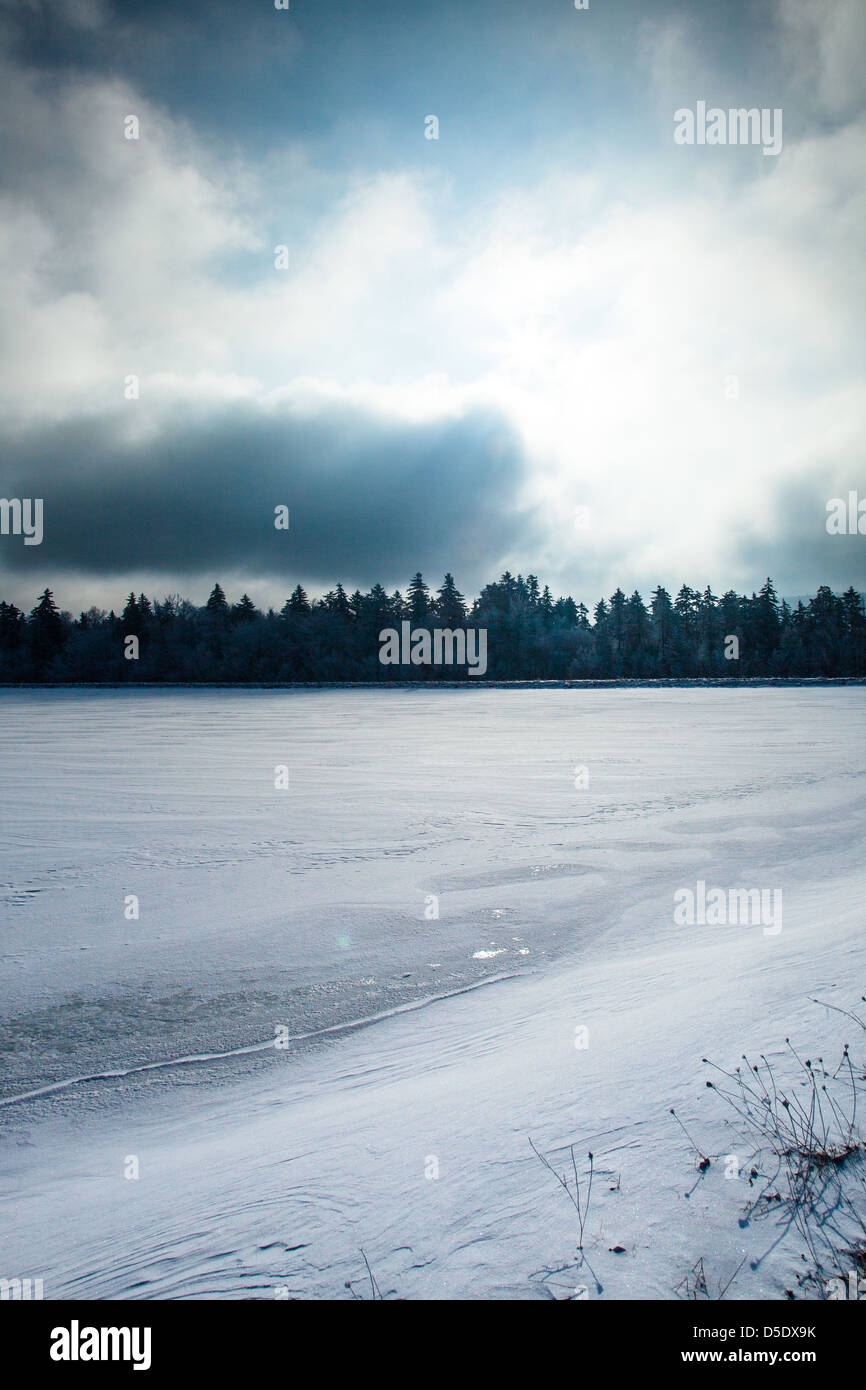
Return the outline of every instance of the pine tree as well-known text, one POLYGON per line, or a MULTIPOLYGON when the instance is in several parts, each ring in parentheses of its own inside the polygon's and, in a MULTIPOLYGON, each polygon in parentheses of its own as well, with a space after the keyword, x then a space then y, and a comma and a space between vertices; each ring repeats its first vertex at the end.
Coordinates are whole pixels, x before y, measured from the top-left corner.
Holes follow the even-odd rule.
POLYGON ((652 630, 657 655, 662 664, 661 674, 669 675, 669 661, 673 650, 674 628, 674 611, 669 593, 663 586, 659 585, 651 598, 652 630))
POLYGON ((863 597, 850 585, 842 596, 842 613, 846 639, 847 657, 846 662, 847 674, 856 675, 866 674, 866 618, 863 597))
POLYGON ((693 635, 698 627, 696 621, 699 610, 699 594, 689 586, 684 584, 678 593, 674 602, 674 610, 678 618, 680 631, 686 635, 693 635))
POLYGON ((712 672, 719 668, 720 661, 724 660, 719 625, 718 601, 708 585, 698 601, 699 659, 702 666, 707 672, 712 672))
POLYGON ((391 607, 391 602, 384 588, 380 583, 376 583, 362 600, 362 616, 374 628, 378 628, 391 625, 393 615, 391 607))
POLYGON ((450 573, 446 573, 442 585, 438 591, 435 607, 436 613, 443 626, 448 629, 455 629, 465 625, 467 617, 466 608, 464 597, 457 589, 453 577, 450 573))
POLYGON ((341 583, 339 582, 335 586, 332 610, 336 616, 345 619, 349 619, 353 616, 352 607, 341 583))
POLYGON ((864 616, 864 601, 862 596, 854 590, 852 585, 842 594, 842 607, 845 626, 848 632, 853 635, 861 635, 866 627, 866 616, 864 616))
POLYGON ((626 596, 619 586, 610 599, 608 617, 608 628, 614 647, 615 652, 619 650, 624 640, 625 634, 626 596))
POLYGON ((289 612, 293 614, 308 613, 312 610, 307 594, 299 583, 282 609, 283 613, 289 612))
POLYGON ((27 624, 28 642, 33 662, 40 674, 59 654, 64 640, 63 620, 54 600, 52 591, 46 588, 28 617, 27 624))
POLYGON ((238 603, 232 606, 231 613, 232 620, 236 623, 251 623, 258 614, 255 604, 245 592, 238 603))
POLYGON ((420 572, 416 572, 408 587, 406 599, 409 619, 414 623, 423 623, 430 613, 429 589, 424 581, 420 572))
POLYGON ((25 619, 23 613, 14 605, 0 600, 0 647, 9 650, 19 647, 25 627, 25 619))
POLYGON ((755 628, 755 636, 758 650, 764 661, 768 660, 778 645, 780 632, 780 617, 779 602, 771 579, 768 577, 754 602, 755 628))
POLYGON ((124 636, 131 635, 140 635, 141 627, 141 615, 135 595, 131 591, 128 598, 120 620, 124 636))
POLYGON ((636 589, 627 601, 625 616, 625 645, 630 657, 631 674, 638 674, 648 644, 649 630, 649 617, 640 594, 636 589))
POLYGON ((210 613, 222 614, 228 612, 228 605, 225 594, 219 583, 216 583, 207 601, 206 610, 210 613))

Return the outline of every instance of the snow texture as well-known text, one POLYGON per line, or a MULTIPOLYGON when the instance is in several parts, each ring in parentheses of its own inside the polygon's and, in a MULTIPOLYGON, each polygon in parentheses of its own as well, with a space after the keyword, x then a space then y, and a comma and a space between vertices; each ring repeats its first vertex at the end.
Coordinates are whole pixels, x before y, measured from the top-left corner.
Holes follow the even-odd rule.
POLYGON ((863 687, 787 689, 131 691, 0 691, 0 782, 4 788, 0 913, 0 1025, 4 1060, 0 1125, 2 1277, 43 1277, 46 1298, 336 1297, 371 1296, 362 1250, 384 1295, 435 1298, 670 1298, 699 1258, 712 1288, 739 1271, 726 1297, 783 1298, 805 1271, 803 1240, 778 1214, 742 1223, 751 1149, 732 1112, 707 1085, 705 1057, 728 1069, 763 1052, 784 1084, 799 1086, 786 1036, 802 1056, 832 1057, 859 1040, 849 1021, 812 1000, 850 1009, 866 990, 863 687), (783 928, 774 936, 757 925, 678 926, 673 894, 697 884, 782 890, 783 928), (528 1140, 569 1178, 573 1148, 583 1194, 593 1157, 593 1189, 579 1258, 577 1213, 528 1140), (702 1172, 671 1106, 711 1162, 702 1172), (131 894, 139 898, 139 920, 123 915, 131 894), (279 765, 288 767, 288 789, 274 787, 279 765), (728 1154, 747 1171, 726 1179, 728 1154))

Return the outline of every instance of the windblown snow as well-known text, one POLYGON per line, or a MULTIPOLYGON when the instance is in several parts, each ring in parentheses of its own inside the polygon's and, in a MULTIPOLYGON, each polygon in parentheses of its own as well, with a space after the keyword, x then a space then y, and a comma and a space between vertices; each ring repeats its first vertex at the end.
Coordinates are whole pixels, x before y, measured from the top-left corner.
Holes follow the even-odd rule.
POLYGON ((43 1278, 45 1298, 372 1297, 365 1259, 382 1294, 405 1298, 680 1297, 700 1260, 711 1292, 731 1281, 726 1298, 807 1296, 808 1247, 782 1210, 746 1213, 754 1142, 707 1080, 763 1053, 781 1085, 802 1085, 795 1059, 866 1054, 849 1011, 866 991, 866 762, 863 689, 0 691, 3 854, 0 866, 0 1168, 0 1277, 43 1278), (782 907, 778 932, 768 919, 677 921, 676 894, 761 890, 782 907), (580 1193, 581 1216, 529 1143, 580 1193))

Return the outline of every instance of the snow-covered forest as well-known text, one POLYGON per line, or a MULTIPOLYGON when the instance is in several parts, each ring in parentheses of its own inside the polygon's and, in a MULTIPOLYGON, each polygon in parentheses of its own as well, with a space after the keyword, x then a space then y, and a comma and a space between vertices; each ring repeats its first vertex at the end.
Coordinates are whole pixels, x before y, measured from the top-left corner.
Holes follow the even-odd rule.
MULTIPOLYGON (((202 608, 175 594, 156 602, 131 592, 120 615, 94 608, 75 617, 59 610, 51 590, 45 590, 28 616, 11 603, 0 602, 0 681, 343 681, 431 680, 444 673, 432 667, 382 665, 379 659, 379 632, 407 619, 417 628, 485 628, 488 634, 488 680, 790 676, 866 676, 866 620, 862 595, 851 586, 840 596, 823 584, 807 603, 781 601, 770 578, 750 596, 727 591, 721 597, 683 585, 674 598, 660 585, 647 604, 636 590, 629 598, 620 588, 591 609, 569 596, 556 598, 535 578, 505 573, 468 604, 449 573, 435 592, 417 572, 404 593, 388 594, 381 585, 348 594, 341 583, 312 603, 299 584, 279 611, 261 612, 246 592, 231 603, 218 583, 202 608), (136 660, 127 659, 126 639, 136 637, 136 660)), ((448 671, 449 676, 466 677, 465 667, 448 671)))

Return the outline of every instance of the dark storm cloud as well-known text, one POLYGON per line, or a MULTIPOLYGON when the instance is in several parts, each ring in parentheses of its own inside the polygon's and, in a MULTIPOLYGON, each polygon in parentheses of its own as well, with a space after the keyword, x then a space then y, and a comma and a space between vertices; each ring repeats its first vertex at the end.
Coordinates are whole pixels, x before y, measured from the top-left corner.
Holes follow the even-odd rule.
POLYGON ((754 576, 756 586, 769 574, 780 593, 796 595, 813 592, 818 583, 828 584, 837 593, 851 585, 860 592, 866 591, 866 534, 830 534, 827 530, 827 504, 832 499, 842 499, 847 503, 849 491, 856 492, 860 500, 866 500, 866 475, 861 468, 844 479, 835 468, 833 474, 782 485, 777 489, 769 518, 770 525, 763 524, 742 537, 733 555, 739 568, 754 576))
POLYGON ((0 537, 0 562, 7 570, 109 576, 145 571, 182 579, 232 570, 257 578, 297 578, 329 585, 336 581, 401 583, 419 567, 433 575, 451 570, 467 585, 489 577, 490 567, 531 527, 531 517, 517 509, 516 494, 525 474, 521 448, 510 426, 495 412, 475 410, 457 419, 412 425, 343 406, 315 414, 273 413, 246 404, 210 410, 206 419, 186 411, 160 417, 159 433, 134 443, 124 438, 123 417, 93 419, 27 433, 5 448, 0 495, 44 498, 44 540, 40 546, 25 547, 21 536, 0 537), (274 509, 282 504, 290 509, 290 531, 275 530, 274 509))

